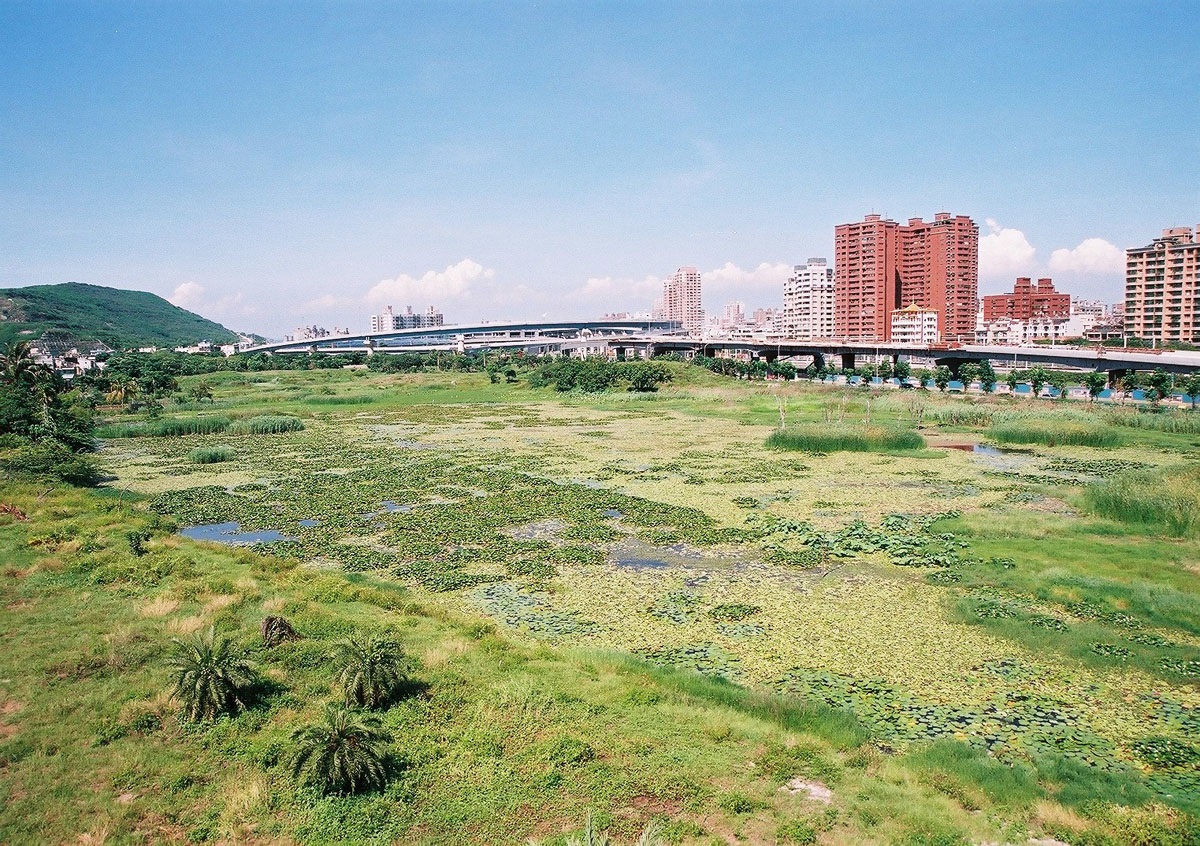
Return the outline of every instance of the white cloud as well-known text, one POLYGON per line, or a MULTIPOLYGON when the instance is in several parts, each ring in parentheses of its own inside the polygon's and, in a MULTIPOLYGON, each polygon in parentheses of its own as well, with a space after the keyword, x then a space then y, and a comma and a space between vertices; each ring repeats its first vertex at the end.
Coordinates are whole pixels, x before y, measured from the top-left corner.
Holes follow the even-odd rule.
POLYGON ((401 274, 394 279, 382 280, 368 291, 365 298, 372 305, 392 304, 401 307, 409 305, 417 306, 464 300, 495 275, 495 271, 467 258, 440 271, 431 270, 418 277, 401 274))
POLYGON ((571 299, 582 299, 603 304, 607 308, 611 305, 611 310, 620 310, 632 308, 636 310, 648 310, 651 301, 661 293, 662 278, 649 275, 640 280, 609 277, 593 277, 588 279, 583 286, 572 292, 571 299))
POLYGON ((178 307, 191 310, 199 306, 202 301, 205 288, 201 285, 193 281, 188 281, 177 286, 168 300, 178 307))
POLYGON ((1102 274, 1120 274, 1124 272, 1126 261, 1125 252, 1102 238, 1087 238, 1073 249, 1058 249, 1052 253, 1049 262, 1049 269, 1054 273, 1102 274))
POLYGON ((782 305, 782 293, 784 284, 794 266, 779 262, 774 263, 764 262, 752 269, 744 269, 727 261, 723 266, 702 273, 703 296, 706 312, 717 313, 729 302, 735 300, 743 302, 751 310, 759 306, 778 307, 782 305))
POLYGON ((258 314, 260 309, 255 305, 246 301, 243 293, 229 294, 213 299, 208 296, 208 288, 193 281, 187 281, 177 286, 168 301, 177 306, 215 321, 223 323, 258 314))
POLYGON ((1021 230, 1003 227, 995 219, 987 219, 988 234, 981 237, 979 241, 979 274, 981 279, 992 281, 1010 282, 1017 277, 1032 275, 1036 267, 1036 250, 1021 230))

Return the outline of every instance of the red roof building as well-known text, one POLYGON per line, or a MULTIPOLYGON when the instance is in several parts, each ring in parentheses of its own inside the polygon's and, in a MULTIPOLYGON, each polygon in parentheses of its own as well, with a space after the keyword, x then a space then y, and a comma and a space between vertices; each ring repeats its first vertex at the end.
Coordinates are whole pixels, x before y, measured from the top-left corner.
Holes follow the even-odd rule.
POLYGON ((986 324, 996 319, 1005 318, 1026 321, 1041 317, 1066 318, 1071 317, 1071 298, 1069 294, 1056 291, 1050 278, 1042 278, 1033 283, 1030 278, 1023 277, 1016 280, 1012 294, 987 295, 983 299, 983 319, 986 324))

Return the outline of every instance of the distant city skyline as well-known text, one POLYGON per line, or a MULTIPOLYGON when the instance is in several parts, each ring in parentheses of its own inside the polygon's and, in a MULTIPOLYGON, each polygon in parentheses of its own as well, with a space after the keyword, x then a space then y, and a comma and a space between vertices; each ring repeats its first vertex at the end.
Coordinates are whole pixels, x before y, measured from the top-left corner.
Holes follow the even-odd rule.
POLYGON ((385 305, 440 308, 448 322, 573 317, 646 309, 676 267, 699 267, 707 313, 735 299, 753 307, 780 307, 785 279, 809 256, 833 256, 834 225, 873 213, 899 220, 943 210, 972 217, 980 226, 979 295, 1008 291, 1017 277, 1053 277, 1060 289, 1087 299, 1122 300, 1125 249, 1146 245, 1164 229, 1200 224, 1200 185, 1187 168, 1200 155, 1200 101, 1183 93, 1200 88, 1200 18, 1191 4, 1005 2, 948 9, 890 2, 871 4, 312 4, 287 7, 225 2, 156 5, 64 3, 0 6, 0 288, 74 281, 151 291, 235 329, 281 336, 299 324, 362 326, 385 305))

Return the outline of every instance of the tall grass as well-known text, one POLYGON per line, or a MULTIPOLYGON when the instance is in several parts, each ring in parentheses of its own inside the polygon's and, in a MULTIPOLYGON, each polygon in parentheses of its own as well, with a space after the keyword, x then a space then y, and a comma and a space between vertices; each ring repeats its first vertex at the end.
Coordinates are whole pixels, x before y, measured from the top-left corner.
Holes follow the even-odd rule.
POLYGON ((805 424, 775 431, 767 437, 766 447, 779 450, 815 452, 837 452, 842 451, 865 452, 885 452, 901 450, 922 450, 926 444, 924 438, 913 430, 854 424, 805 424))
POLYGON ((325 405, 352 405, 369 404, 374 402, 379 398, 368 395, 345 395, 337 396, 311 395, 297 398, 308 404, 325 405))
POLYGON ((236 421, 231 428, 232 432, 238 434, 273 434, 300 431, 304 429, 304 423, 299 418, 288 415, 262 415, 256 417, 236 421))
POLYGON ((1089 412, 1073 409, 1049 409, 1004 413, 995 415, 988 433, 989 437, 1001 443, 1109 447, 1119 446, 1124 441, 1119 432, 1102 418, 1089 412))
POLYGON ((208 464, 219 463, 231 460, 236 456, 236 452, 232 448, 226 447, 202 447, 190 451, 187 456, 189 461, 196 464, 208 464))
POLYGON ((1166 533, 1179 537, 1200 537, 1200 466, 1187 466, 1125 472, 1089 486, 1085 492, 1086 501, 1093 512, 1127 523, 1162 528, 1166 533))
POLYGON ((1186 434, 1191 435, 1200 434, 1200 413, 1187 411, 1178 412, 1150 413, 1139 410, 1130 410, 1114 412, 1109 418, 1115 424, 1131 428, 1176 434, 1186 434))
POLYGON ((146 437, 180 436, 196 434, 212 434, 224 432, 229 429, 231 422, 227 416, 199 416, 182 418, 166 418, 141 422, 131 422, 111 424, 97 428, 96 437, 111 439, 146 437))
POLYGON ((942 425, 949 425, 979 427, 990 425, 994 419, 995 413, 993 409, 970 406, 964 406, 959 408, 937 408, 927 411, 925 416, 927 421, 942 425))

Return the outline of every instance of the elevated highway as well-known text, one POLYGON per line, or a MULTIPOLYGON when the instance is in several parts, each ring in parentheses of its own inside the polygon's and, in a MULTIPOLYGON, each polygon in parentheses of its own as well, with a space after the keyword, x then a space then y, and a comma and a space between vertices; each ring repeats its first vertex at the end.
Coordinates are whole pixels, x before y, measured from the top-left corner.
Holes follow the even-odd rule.
POLYGON ((450 325, 351 335, 336 335, 265 343, 246 349, 247 353, 292 354, 367 352, 395 353, 437 351, 466 351, 489 349, 526 349, 552 351, 568 341, 603 341, 634 336, 667 336, 681 327, 678 322, 658 320, 598 320, 581 321, 490 323, 450 325))
POLYGON ((1200 352, 1184 352, 1060 346, 954 345, 910 345, 904 344, 826 341, 800 341, 770 338, 751 340, 730 339, 706 340, 671 337, 645 338, 656 353, 677 352, 687 354, 712 356, 724 353, 744 352, 769 361, 781 358, 810 357, 821 363, 834 358, 841 367, 854 367, 857 357, 891 356, 894 360, 918 357, 930 359, 955 370, 965 362, 988 360, 994 364, 1024 368, 1040 364, 1110 372, 1160 369, 1174 373, 1188 373, 1200 370, 1200 352))
POLYGON ((617 349, 629 354, 646 355, 676 352, 686 356, 742 354, 770 361, 788 358, 810 358, 820 365, 831 361, 842 367, 854 367, 858 358, 889 356, 895 360, 917 358, 928 359, 957 371, 966 362, 988 360, 995 365, 1024 368, 1040 364, 1106 372, 1115 377, 1128 371, 1161 369, 1175 374, 1200 371, 1200 352, 1186 352, 1059 346, 951 345, 918 345, 827 340, 805 341, 770 336, 744 339, 698 339, 682 335, 677 321, 597 320, 466 324, 273 342, 252 347, 247 352, 295 354, 364 352, 385 353, 519 349, 532 354, 558 352, 566 348, 580 351, 617 349))

